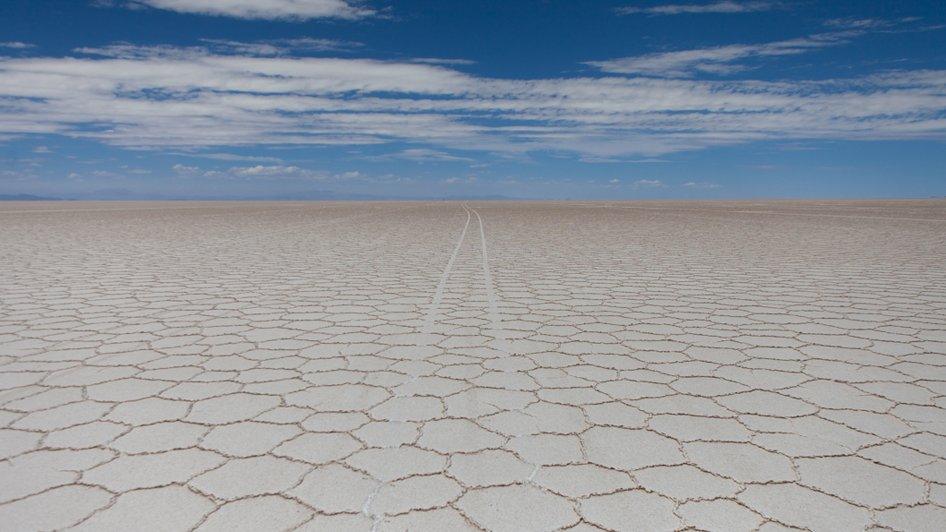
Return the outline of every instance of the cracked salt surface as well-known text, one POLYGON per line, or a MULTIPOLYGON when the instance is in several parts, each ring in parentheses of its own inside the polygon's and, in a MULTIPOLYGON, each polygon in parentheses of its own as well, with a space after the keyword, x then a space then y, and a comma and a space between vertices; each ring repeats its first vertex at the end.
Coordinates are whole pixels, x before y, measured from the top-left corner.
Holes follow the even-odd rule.
POLYGON ((946 519, 946 201, 909 202, 601 203, 200 203, 0 204, 0 530, 90 529, 535 530, 559 529, 730 530, 942 530, 946 519))

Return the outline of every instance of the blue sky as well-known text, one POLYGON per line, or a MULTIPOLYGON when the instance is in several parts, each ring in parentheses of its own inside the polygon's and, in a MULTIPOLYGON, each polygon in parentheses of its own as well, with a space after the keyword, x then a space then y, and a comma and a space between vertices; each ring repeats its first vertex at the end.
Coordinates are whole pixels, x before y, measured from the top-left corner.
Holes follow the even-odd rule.
POLYGON ((940 1, 816 1, 721 0, 609 1, 155 0, 7 0, 0 4, 0 194, 29 194, 69 198, 507 197, 616 199, 814 197, 946 197, 946 6, 940 1))

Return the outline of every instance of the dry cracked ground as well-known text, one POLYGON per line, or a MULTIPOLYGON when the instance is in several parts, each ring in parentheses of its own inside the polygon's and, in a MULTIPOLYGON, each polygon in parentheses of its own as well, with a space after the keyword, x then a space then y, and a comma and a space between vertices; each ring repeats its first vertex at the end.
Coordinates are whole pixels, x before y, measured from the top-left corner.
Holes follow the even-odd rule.
POLYGON ((946 201, 910 202, 560 203, 6 203, 0 208, 0 529, 321 530, 619 530, 943 530, 946 523, 946 201))

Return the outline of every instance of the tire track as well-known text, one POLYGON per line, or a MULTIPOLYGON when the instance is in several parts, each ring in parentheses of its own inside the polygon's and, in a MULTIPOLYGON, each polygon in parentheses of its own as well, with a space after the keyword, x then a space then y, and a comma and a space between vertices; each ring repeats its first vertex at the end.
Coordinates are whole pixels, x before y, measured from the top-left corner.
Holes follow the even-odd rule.
POLYGON ((481 216, 475 209, 471 211, 477 218, 481 240, 482 256, 482 264, 487 301, 487 315, 490 323, 489 330, 496 340, 496 348, 505 354, 509 355, 508 341, 502 326, 502 321, 499 309, 498 302, 489 265, 487 246, 483 221, 481 216))
POLYGON ((443 294, 455 261, 463 244, 471 219, 471 210, 465 205, 461 205, 467 214, 467 218, 456 245, 442 274, 427 312, 425 316, 422 328, 422 332, 429 333, 439 312, 442 304, 443 294))

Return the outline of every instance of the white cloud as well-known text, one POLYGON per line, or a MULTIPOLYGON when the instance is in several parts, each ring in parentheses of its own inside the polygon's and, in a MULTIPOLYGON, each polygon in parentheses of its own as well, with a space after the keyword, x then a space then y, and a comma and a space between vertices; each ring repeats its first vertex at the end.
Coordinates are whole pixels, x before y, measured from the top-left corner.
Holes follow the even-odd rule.
POLYGON ((228 161, 253 162, 281 162, 280 158, 267 156, 253 156, 227 153, 203 152, 172 152, 171 155, 180 155, 195 158, 215 160, 228 161))
POLYGON ((401 159, 419 162, 472 162, 474 159, 453 155, 442 151, 426 148, 408 148, 395 153, 375 157, 373 158, 381 160, 388 159, 401 159))
POLYGON ((303 173, 302 168, 295 166, 273 165, 266 166, 262 165, 257 165, 246 167, 235 167, 230 169, 230 173, 238 176, 251 177, 275 177, 298 176, 303 173))
POLYGON ((630 74, 663 77, 687 77, 702 73, 717 74, 725 74, 747 69, 747 65, 737 63, 749 59, 802 54, 827 47, 835 46, 847 43, 849 38, 857 33, 848 31, 817 34, 806 37, 759 44, 739 44, 642 55, 587 63, 609 73, 630 74))
POLYGON ((182 175, 192 175, 197 173, 201 170, 199 167, 180 164, 176 164, 172 166, 172 170, 177 174, 182 175))
POLYGON ((347 51, 363 46, 361 43, 331 39, 293 38, 291 39, 273 39, 247 42, 217 39, 201 39, 203 45, 182 47, 170 46, 141 46, 123 42, 97 47, 81 47, 73 50, 77 53, 87 55, 121 59, 172 58, 180 59, 211 55, 245 57, 305 56, 315 52, 334 52, 347 51))
POLYGON ((122 165, 121 168, 124 173, 136 175, 148 175, 152 173, 149 169, 137 168, 131 167, 127 165, 122 165))
POLYGON ((35 47, 35 45, 19 41, 9 41, 5 42, 0 42, 0 48, 19 49, 26 49, 35 47))
POLYGON ((636 188, 662 188, 665 186, 662 181, 654 179, 640 179, 633 182, 632 185, 636 188))
POLYGON ((628 164, 663 163, 668 162, 668 159, 652 158, 624 158, 620 157, 592 156, 584 155, 579 158, 580 162, 595 164, 611 164, 615 163, 628 164))
POLYGON ((886 20, 878 19, 831 19, 823 23, 833 30, 797 38, 755 44, 736 44, 647 54, 585 63, 608 73, 639 75, 659 77, 693 77, 700 74, 727 74, 750 69, 758 65, 758 60, 802 54, 850 43, 852 39, 871 33, 895 33, 929 31, 934 26, 918 26, 912 23, 921 20, 912 16, 886 20))
POLYGON ((374 11, 344 0, 133 0, 132 4, 141 5, 183 13, 233 17, 246 19, 291 20, 305 20, 319 18, 357 19, 372 15, 374 11))
POLYGON ((409 61, 416 63, 420 63, 436 65, 459 66, 467 66, 476 64, 476 62, 471 60, 463 59, 437 58, 425 58, 413 58, 409 61))
POLYGON ((359 171, 348 171, 333 173, 322 170, 316 170, 294 166, 277 165, 265 166, 258 165, 250 167, 234 167, 220 173, 224 176, 231 178, 241 178, 247 180, 284 180, 307 181, 343 181, 364 180, 369 179, 367 175, 359 171))
POLYGON ((206 49, 137 47, 107 56, 0 58, 0 138, 55 134, 129 147, 210 151, 222 147, 314 145, 352 146, 401 142, 413 145, 398 154, 405 158, 445 160, 455 150, 514 155, 537 151, 576 155, 589 160, 649 159, 667 153, 762 140, 796 141, 810 139, 946 139, 946 70, 900 71, 860 78, 786 82, 749 80, 719 81, 633 77, 579 77, 524 80, 478 77, 441 65, 361 59, 266 57, 214 53, 206 49))
POLYGON ((843 29, 864 30, 874 30, 878 31, 891 30, 899 32, 918 31, 923 31, 929 27, 920 26, 904 27, 906 25, 923 20, 919 17, 904 17, 889 19, 866 18, 846 17, 825 20, 823 24, 828 27, 843 29))
POLYGON ((171 169, 178 175, 184 177, 191 177, 198 176, 216 179, 248 181, 272 180, 317 181, 326 181, 330 180, 339 181, 364 180, 369 177, 360 171, 349 171, 334 173, 291 165, 266 165, 238 166, 221 169, 217 168, 205 169, 198 166, 175 164, 171 169))
POLYGON ((216 39, 202 39, 210 50, 216 53, 263 56, 302 55, 314 52, 334 52, 345 51, 361 47, 362 43, 331 39, 304 38, 278 39, 248 42, 216 39))
POLYGON ((724 0, 715 2, 705 3, 668 4, 646 7, 630 6, 617 8, 619 14, 632 14, 643 13, 653 15, 668 15, 714 13, 723 13, 728 14, 767 11, 779 8, 780 4, 776 2, 766 1, 743 1, 724 0))
POLYGON ((332 177, 339 180, 349 180, 362 179, 368 177, 360 171, 347 171, 340 173, 336 174, 332 177))
POLYGON ((444 183, 449 184, 472 184, 477 182, 477 177, 472 175, 465 178, 455 177, 451 177, 443 180, 444 183))
POLYGON ((680 185, 686 188, 697 189, 711 189, 720 188, 720 185, 715 183, 709 182, 702 182, 689 181, 680 185))

